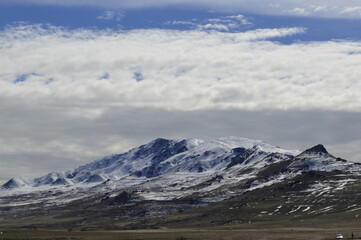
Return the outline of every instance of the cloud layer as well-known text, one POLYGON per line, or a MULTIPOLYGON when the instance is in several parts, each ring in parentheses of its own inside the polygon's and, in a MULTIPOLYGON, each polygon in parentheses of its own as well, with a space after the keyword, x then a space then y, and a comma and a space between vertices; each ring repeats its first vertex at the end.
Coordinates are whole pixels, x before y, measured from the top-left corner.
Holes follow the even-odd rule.
POLYGON ((90 0, 3 0, 2 3, 40 4, 53 5, 78 6, 95 6, 107 8, 117 8, 126 9, 133 8, 156 7, 181 6, 186 7, 198 7, 212 9, 219 11, 241 11, 261 14, 278 15, 285 15, 308 16, 316 17, 339 18, 361 18, 361 5, 359 0, 291 0, 272 0, 266 1, 244 0, 225 0, 221 1, 217 0, 142 0, 104 0, 100 1, 90 0))
POLYGON ((286 147, 301 147, 319 143, 329 144, 335 154, 342 152, 344 157, 354 156, 352 160, 361 155, 358 147, 360 143, 358 125, 361 119, 361 85, 360 81, 361 43, 348 41, 313 42, 282 45, 269 39, 305 33, 305 28, 262 29, 241 33, 231 33, 212 31, 141 30, 125 31, 68 30, 52 26, 31 25, 27 26, 10 27, 0 33, 0 159, 4 165, 0 173, 3 179, 15 175, 33 176, 54 170, 71 168, 107 154, 121 152, 157 137, 195 137, 208 138, 229 135, 235 135, 262 139, 286 147), (340 150, 340 146, 352 152, 348 154, 340 150), (21 169, 14 171, 20 165, 21 169))
POLYGON ((34 25, 9 28, 1 34, 0 57, 0 97, 6 99, 14 98, 30 100, 34 102, 68 106, 78 103, 82 108, 78 111, 85 111, 80 115, 96 118, 101 112, 102 103, 118 106, 149 107, 183 110, 218 109, 226 109, 230 108, 248 110, 273 109, 297 109, 310 110, 315 109, 361 111, 361 99, 359 95, 361 89, 359 64, 361 60, 361 44, 357 42, 320 42, 283 45, 265 39, 304 33, 304 29, 296 28, 274 29, 262 29, 241 33, 223 33, 219 32, 160 30, 137 30, 125 32, 116 32, 81 30, 71 31, 53 27, 45 28, 34 25))

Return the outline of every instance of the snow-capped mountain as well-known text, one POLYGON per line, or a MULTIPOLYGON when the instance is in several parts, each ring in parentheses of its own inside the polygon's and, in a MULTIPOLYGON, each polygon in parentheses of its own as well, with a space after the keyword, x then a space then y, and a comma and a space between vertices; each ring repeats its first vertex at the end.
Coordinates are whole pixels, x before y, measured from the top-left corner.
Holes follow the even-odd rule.
MULTIPOLYGON (((226 137, 213 140, 187 139, 177 140, 157 139, 124 153, 109 156, 66 172, 53 172, 41 177, 33 179, 13 178, 2 186, 0 192, 0 209, 8 209, 7 215, 11 216, 20 214, 32 209, 36 212, 41 211, 56 211, 56 209, 68 209, 77 206, 73 211, 81 207, 91 207, 103 211, 111 206, 124 206, 125 216, 130 217, 134 212, 133 208, 126 208, 135 204, 148 213, 150 217, 168 214, 197 206, 203 206, 213 202, 219 202, 254 191, 280 184, 302 177, 306 173, 321 172, 328 172, 331 176, 342 173, 342 176, 358 176, 361 169, 359 164, 350 162, 333 156, 320 144, 302 152, 297 150, 286 150, 257 140, 235 137, 226 137), (159 204, 164 204, 166 201, 169 205, 159 208, 159 204)), ((343 189, 336 184, 334 189, 343 189)), ((134 218, 138 218, 142 214, 138 213, 134 218)))
MULTIPOLYGON (((38 178, 25 180, 21 178, 15 178, 3 185, 3 188, 16 188, 28 186, 32 187, 47 186, 72 185, 76 184, 99 183, 109 180, 119 180, 127 177, 134 176, 140 178, 152 178, 167 174, 184 173, 204 173, 199 175, 211 174, 226 169, 228 165, 232 162, 232 158, 244 151, 262 151, 261 156, 257 156, 257 158, 265 157, 269 153, 277 153, 281 155, 292 156, 296 155, 298 151, 285 150, 265 143, 261 141, 243 138, 229 137, 208 141, 197 139, 171 140, 163 139, 157 139, 149 143, 133 149, 123 154, 112 155, 67 172, 53 172, 38 178)), ((256 156, 249 156, 251 160, 256 161, 256 156)))

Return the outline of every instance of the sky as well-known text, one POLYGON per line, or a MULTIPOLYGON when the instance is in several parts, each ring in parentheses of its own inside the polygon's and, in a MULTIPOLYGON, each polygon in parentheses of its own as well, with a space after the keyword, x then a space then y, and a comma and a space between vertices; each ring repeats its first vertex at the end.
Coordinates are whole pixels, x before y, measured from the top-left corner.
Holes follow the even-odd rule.
POLYGON ((361 30, 361 4, 359 0, 302 0, 229 0, 219 1, 192 0, 0 0, 0 183, 17 176, 28 178, 37 177, 53 171, 69 170, 107 155, 121 153, 159 137, 174 139, 192 138, 211 139, 227 136, 237 136, 258 139, 288 149, 306 149, 321 142, 333 155, 361 163, 361 80, 361 30))

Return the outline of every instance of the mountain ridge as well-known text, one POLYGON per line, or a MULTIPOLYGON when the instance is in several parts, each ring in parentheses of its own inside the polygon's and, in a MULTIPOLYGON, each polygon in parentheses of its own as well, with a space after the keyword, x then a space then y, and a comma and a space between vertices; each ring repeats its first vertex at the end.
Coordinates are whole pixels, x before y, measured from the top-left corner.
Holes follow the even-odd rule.
MULTIPOLYGON (((111 155, 81 166, 72 170, 64 172, 53 172, 38 178, 32 179, 22 179, 22 184, 15 184, 11 185, 9 181, 15 182, 16 178, 7 181, 2 187, 10 186, 19 187, 29 185, 35 187, 45 185, 69 185, 82 182, 87 183, 101 182, 110 178, 111 180, 121 178, 132 170, 132 173, 141 178, 144 173, 146 177, 155 177, 153 168, 165 160, 181 153, 203 145, 203 148, 210 148, 204 152, 205 155, 210 154, 213 148, 226 152, 227 148, 231 152, 235 148, 251 148, 257 146, 261 149, 265 147, 268 151, 279 152, 290 154, 298 152, 296 151, 285 150, 265 143, 263 141, 244 138, 230 137, 225 137, 214 140, 207 141, 199 139, 192 139, 172 140, 161 138, 156 139, 148 143, 132 149, 124 153, 111 155), (134 161, 132 164, 124 165, 124 156, 129 158, 134 161), (139 161, 139 159, 143 159, 147 157, 150 158, 145 161, 139 161), (147 169, 138 170, 145 165, 147 165, 147 169), (128 172, 121 172, 124 168, 128 168, 128 172), (117 169, 118 173, 114 173, 117 169), (137 172, 133 170, 138 169, 137 172), (78 173, 83 173, 82 175, 78 173)), ((200 165, 197 170, 203 169, 200 165)), ((162 167, 167 168, 167 166, 162 167)))
MULTIPOLYGON (((332 201, 331 197, 342 196, 342 192, 352 186, 361 186, 361 165, 334 156, 328 153, 325 147, 319 144, 303 151, 295 150, 287 150, 256 140, 234 137, 226 137, 213 140, 190 139, 172 140, 159 138, 121 154, 114 154, 66 172, 54 172, 32 179, 13 178, 3 185, 0 191, 0 210, 7 221, 31 214, 39 218, 37 226, 44 226, 40 216, 54 215, 54 224, 63 226, 84 224, 84 222, 98 226, 103 224, 101 221, 112 216, 117 219, 118 227, 125 224, 134 227, 145 222, 196 208, 212 211, 210 206, 219 206, 221 211, 234 198, 245 200, 244 196, 251 192, 256 194, 259 201, 259 206, 263 206, 262 199, 268 195, 272 196, 280 191, 277 201, 281 202, 288 198, 300 205, 304 214, 317 215, 320 208, 325 206, 316 204, 317 201, 332 201), (297 195, 308 198, 307 208, 303 206, 297 195), (78 220, 74 222, 62 220, 70 216, 77 216, 78 220), (294 191, 298 187, 302 192, 294 191)), ((277 211, 288 217, 298 212, 297 208, 293 209, 292 204, 287 200, 283 204, 287 210, 277 211)), ((257 213, 247 208, 251 218, 257 220, 262 211, 257 213)), ((361 209, 361 195, 360 205, 356 204, 352 209, 361 209)), ((330 209, 337 209, 329 205, 330 209)))

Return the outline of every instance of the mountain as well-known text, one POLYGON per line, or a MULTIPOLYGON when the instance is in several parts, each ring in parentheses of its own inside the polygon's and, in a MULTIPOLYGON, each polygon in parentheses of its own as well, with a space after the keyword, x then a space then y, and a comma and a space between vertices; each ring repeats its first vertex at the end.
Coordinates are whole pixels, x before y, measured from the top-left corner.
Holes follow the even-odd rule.
POLYGON ((181 173, 186 173, 194 175, 207 175, 224 169, 231 163, 231 159, 245 150, 252 151, 263 151, 263 155, 271 153, 278 153, 285 155, 293 156, 298 151, 289 151, 281 149, 259 141, 242 138, 228 137, 211 141, 207 141, 196 139, 177 140, 158 139, 122 154, 112 155, 67 172, 53 172, 41 177, 33 179, 23 180, 17 179, 22 184, 7 184, 16 180, 12 179, 1 187, 6 188, 57 186, 62 185, 68 186, 97 183, 103 182, 107 180, 116 181, 127 178, 132 178, 136 177, 138 181, 165 175, 181 173))
MULTIPOLYGON (((258 140, 234 137, 226 137, 214 140, 187 139, 179 140, 158 139, 124 153, 109 156, 66 172, 53 172, 39 178, 31 179, 13 178, 2 186, 0 192, 0 210, 2 217, 0 224, 13 224, 14 220, 22 226, 55 226, 59 227, 80 226, 96 226, 120 228, 149 227, 159 224, 165 225, 174 223, 169 217, 177 215, 181 220, 183 212, 188 213, 182 223, 191 225, 209 211, 216 212, 216 216, 224 216, 213 220, 214 224, 223 224, 225 219, 233 224, 239 216, 232 213, 226 216, 220 213, 233 207, 235 199, 243 203, 242 211, 247 212, 246 206, 252 203, 244 198, 259 198, 259 204, 267 206, 267 201, 261 199, 274 195, 278 202, 285 206, 286 196, 302 196, 305 192, 314 198, 332 192, 333 198, 349 186, 355 186, 360 183, 358 178, 361 168, 359 164, 335 157, 327 152, 324 146, 318 145, 304 151, 282 149, 258 140), (195 209, 199 216, 189 217, 189 209, 195 209), (36 221, 29 222, 24 220, 35 217, 36 221), (293 192, 302 185, 302 191, 293 192)), ((282 212, 286 207, 280 208, 267 218, 281 214, 289 216, 300 211, 308 215, 312 206, 304 204, 297 208, 282 212)), ((250 214, 253 221, 266 210, 255 213, 251 208, 250 214)), ((349 210, 357 209, 358 205, 356 202, 349 210)), ((213 224, 205 221, 206 226, 213 224)), ((328 213, 336 207, 331 207, 328 213)))
POLYGON ((13 178, 11 179, 2 186, 3 189, 22 188, 21 187, 27 186, 28 184, 23 178, 19 177, 16 178, 13 178))

